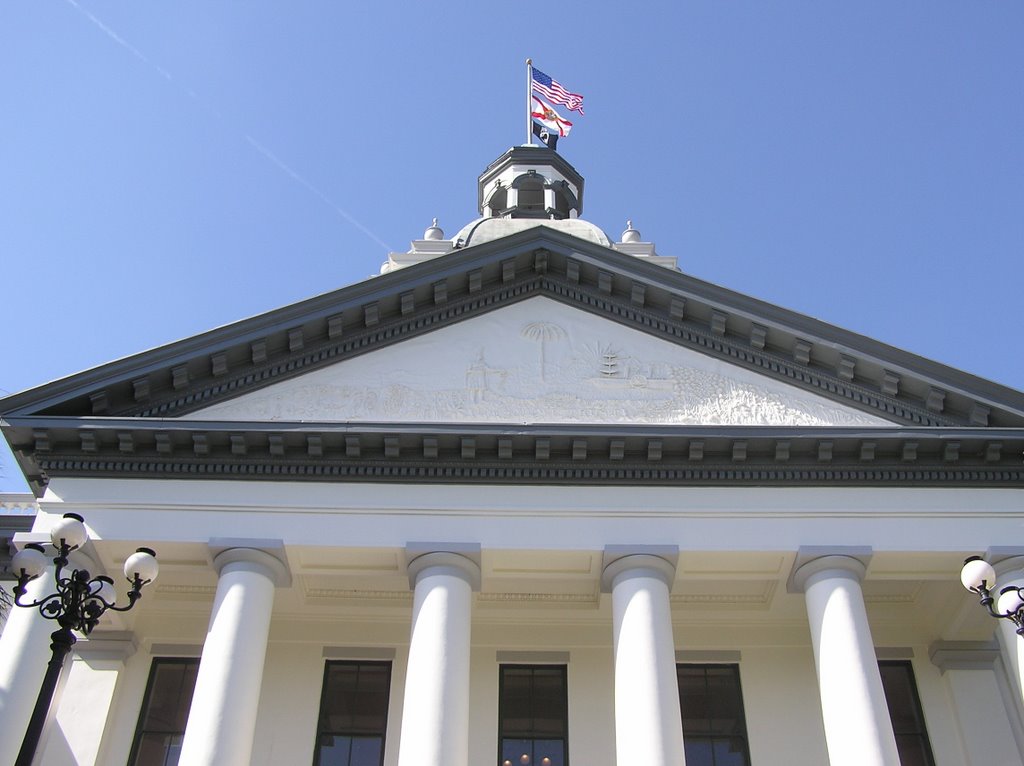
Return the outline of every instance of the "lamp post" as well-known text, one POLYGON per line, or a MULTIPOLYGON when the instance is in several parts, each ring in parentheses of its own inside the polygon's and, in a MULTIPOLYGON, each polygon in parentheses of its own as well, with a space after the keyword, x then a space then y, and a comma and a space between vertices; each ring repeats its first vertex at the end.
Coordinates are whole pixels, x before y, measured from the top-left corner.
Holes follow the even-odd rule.
POLYGON ((1014 586, 1008 586, 1001 589, 998 598, 992 595, 991 589, 996 583, 996 574, 992 566, 979 556, 973 556, 966 559, 961 571, 961 581, 966 589, 980 596, 980 603, 993 618, 1010 620, 1016 627, 1016 633, 1024 638, 1024 595, 1021 588, 1014 586))
POLYGON ((42 616, 56 621, 60 628, 51 634, 51 657, 15 766, 31 766, 49 713, 52 700, 66 658, 77 640, 73 630, 88 636, 107 610, 122 612, 129 611, 141 597, 141 589, 157 577, 158 567, 154 551, 142 547, 125 561, 124 572, 131 586, 127 594, 128 603, 123 606, 114 605, 116 595, 112 578, 102 575, 92 577, 87 570, 73 569, 65 575, 70 553, 84 545, 88 538, 83 517, 68 512, 51 530, 51 541, 58 554, 53 558, 55 592, 34 601, 26 602, 27 584, 45 571, 49 561, 44 546, 34 543, 28 544, 12 558, 12 568, 19 578, 14 589, 15 603, 20 607, 37 608, 42 616))

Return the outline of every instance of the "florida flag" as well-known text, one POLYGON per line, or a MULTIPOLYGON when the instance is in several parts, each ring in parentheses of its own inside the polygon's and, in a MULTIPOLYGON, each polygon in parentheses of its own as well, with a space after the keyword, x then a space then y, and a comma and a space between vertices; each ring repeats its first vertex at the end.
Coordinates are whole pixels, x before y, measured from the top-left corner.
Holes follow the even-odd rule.
POLYGON ((535 95, 533 95, 531 116, 534 121, 553 131, 557 131, 560 137, 564 137, 568 135, 571 130, 573 123, 561 117, 551 106, 547 104, 535 95))

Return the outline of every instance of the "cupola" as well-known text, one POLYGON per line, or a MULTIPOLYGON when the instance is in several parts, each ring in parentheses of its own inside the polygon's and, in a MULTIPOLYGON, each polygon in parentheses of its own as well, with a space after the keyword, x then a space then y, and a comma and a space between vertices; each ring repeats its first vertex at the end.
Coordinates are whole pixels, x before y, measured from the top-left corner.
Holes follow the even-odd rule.
POLYGON ((581 215, 584 179, 575 168, 554 151, 546 147, 526 145, 513 147, 489 165, 478 181, 478 208, 483 218, 526 218, 556 220, 575 219, 581 215))

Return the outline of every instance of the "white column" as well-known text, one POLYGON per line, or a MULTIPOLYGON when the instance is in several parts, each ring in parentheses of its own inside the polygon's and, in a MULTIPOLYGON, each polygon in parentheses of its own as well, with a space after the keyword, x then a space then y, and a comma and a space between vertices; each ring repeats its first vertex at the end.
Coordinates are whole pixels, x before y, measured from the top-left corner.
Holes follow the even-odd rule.
POLYGON ((416 556, 409 564, 410 579, 414 585, 414 606, 400 739, 398 766, 420 766, 427 763, 448 766, 467 766, 469 735, 469 682, 472 591, 479 587, 480 569, 476 562, 460 553, 438 551, 416 556))
MULTIPOLYGON (((59 628, 56 621, 43 618, 36 609, 11 606, 7 622, 0 637, 0 763, 14 763, 18 755, 51 654, 50 645, 50 634, 59 628)), ((30 602, 54 592, 53 569, 49 566, 42 575, 29 583, 24 601, 30 602)))
POLYGON ((640 764, 647 766, 683 766, 685 762, 679 695, 669 597, 670 587, 675 575, 675 566, 660 555, 633 554, 616 558, 606 565, 602 579, 606 589, 610 587, 612 595, 614 641, 614 683, 616 762, 621 766, 640 764))
MULTIPOLYGON (((1016 634, 1016 627, 1007 619, 992 620, 998 624, 997 634, 1005 666, 1019 700, 1024 704, 1024 638, 1016 634)), ((1009 586, 1024 587, 1024 556, 1013 556, 998 561, 993 565, 997 575, 998 586, 994 589, 993 596, 998 600, 1000 589, 1009 586)))
POLYGON ((217 554, 213 562, 219 577, 212 614, 202 654, 179 762, 181 766, 248 766, 251 756, 275 587, 289 583, 287 569, 280 559, 259 548, 231 547, 217 554))
POLYGON ((826 555, 806 563, 795 572, 793 580, 797 590, 804 590, 818 677, 826 742, 831 766, 900 766, 899 759, 868 622, 860 583, 866 571, 866 565, 855 557, 843 555, 826 555))

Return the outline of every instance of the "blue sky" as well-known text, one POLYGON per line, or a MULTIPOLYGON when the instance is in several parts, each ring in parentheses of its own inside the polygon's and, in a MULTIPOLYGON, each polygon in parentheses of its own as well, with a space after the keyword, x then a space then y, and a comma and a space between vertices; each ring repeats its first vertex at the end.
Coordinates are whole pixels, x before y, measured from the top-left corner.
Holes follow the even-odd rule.
MULTIPOLYGON (((5 311, 0 333, 0 393, 14 392, 362 279, 377 272, 388 248, 405 251, 436 215, 449 235, 475 216, 475 177, 502 151, 525 140, 525 58, 585 97, 586 113, 558 149, 587 179, 584 216, 617 237, 627 218, 688 273, 1014 387, 1024 388, 1020 311, 1024 253, 1024 3, 1007 1, 932 0, 827 2, 816 0, 709 0, 656 3, 378 3, 175 0, 9 0, 0 6, 0 265, 5 311)), ((16 467, 4 456, 0 489, 20 489, 16 467)))

